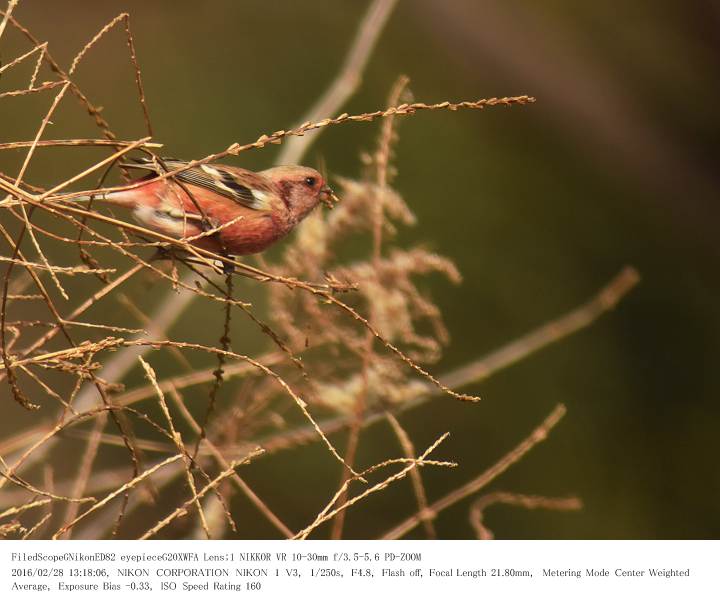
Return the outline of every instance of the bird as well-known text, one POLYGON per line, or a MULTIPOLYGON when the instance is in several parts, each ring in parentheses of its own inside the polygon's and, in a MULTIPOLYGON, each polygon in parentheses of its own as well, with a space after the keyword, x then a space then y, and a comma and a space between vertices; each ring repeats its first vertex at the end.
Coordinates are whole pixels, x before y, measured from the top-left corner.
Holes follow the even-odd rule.
POLYGON ((136 221, 150 230, 178 239, 189 239, 192 245, 213 252, 233 256, 243 256, 262 252, 287 235, 321 202, 330 207, 338 198, 320 173, 312 168, 294 165, 277 166, 257 172, 233 166, 211 163, 188 166, 189 162, 170 158, 140 158, 122 162, 120 167, 146 170, 147 174, 130 182, 132 188, 75 197, 74 201, 99 200, 130 209, 136 221), (172 177, 156 180, 156 176, 174 170, 181 170, 172 177))

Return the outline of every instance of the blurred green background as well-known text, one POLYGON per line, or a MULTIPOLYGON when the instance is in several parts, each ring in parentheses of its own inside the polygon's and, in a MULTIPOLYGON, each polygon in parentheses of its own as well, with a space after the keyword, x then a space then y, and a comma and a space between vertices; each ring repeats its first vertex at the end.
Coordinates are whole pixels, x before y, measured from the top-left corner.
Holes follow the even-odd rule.
MULTIPOLYGON (((563 513, 492 507, 486 519, 498 538, 720 538, 718 440, 720 429, 718 230, 717 110, 720 5, 654 0, 597 3, 482 0, 401 0, 370 62, 362 86, 343 111, 360 112, 381 108, 396 77, 407 74, 416 100, 430 102, 525 94, 538 97, 531 107, 417 115, 401 121, 396 185, 419 218, 417 227, 401 232, 399 244, 422 243, 455 260, 465 279, 459 287, 431 282, 453 339, 435 374, 472 360, 585 301, 627 263, 638 268, 643 281, 618 308, 586 330, 535 355, 476 387, 484 402, 473 406, 442 397, 402 417, 418 447, 447 430, 453 435, 438 455, 462 462, 455 471, 425 470, 430 501, 477 475, 515 445, 561 400, 570 412, 550 438, 489 488, 545 495, 580 495, 586 506, 581 512, 563 513)), ((24 0, 15 13, 65 66, 92 35, 118 12, 129 11, 156 140, 164 142, 166 155, 192 159, 296 123, 335 75, 368 3, 359 1, 185 1, 45 2, 24 0)), ((340 474, 319 445, 253 463, 244 476, 265 497, 277 496, 275 510, 291 527, 305 526, 332 493, 340 474), (285 484, 298 480, 290 500, 278 494, 278 470, 285 484)), ((77 81, 122 138, 143 136, 143 123, 122 30, 115 30, 97 46, 78 70, 77 81)), ((328 129, 314 145, 305 163, 325 161, 331 174, 358 176, 360 151, 371 149, 378 131, 375 124, 355 124, 328 129)), ((349 512, 346 537, 371 537, 405 517, 414 507, 410 483, 399 485, 349 512)), ((32 139, 50 96, 0 100, 1 141, 32 139)), ((31 182, 50 184, 83 168, 93 151, 40 151, 28 175, 31 182)), ((66 100, 47 137, 96 136, 95 126, 76 102, 66 100)), ((443 538, 471 538, 466 501, 441 514, 436 524, 443 538)), ((386 427, 370 430, 362 440, 361 461, 375 460, 394 447, 386 427)), ((31 424, 28 413, 15 406, 3 384, 4 432, 31 424)), ((273 163, 276 146, 237 158, 239 165, 260 169, 273 163)), ((201 315, 212 306, 196 305, 186 318, 200 329, 221 325, 222 317, 201 315)), ((3 62, 29 47, 9 28, 2 40, 3 62)), ((16 171, 22 155, 2 152, 0 171, 16 171)), ((260 520, 244 528, 243 536, 268 536, 260 520)), ((157 284, 145 311, 165 290, 157 284)), ((12 89, 10 73, 0 84, 12 89)), ((223 392, 228 401, 237 383, 223 392)), ((133 283, 133 293, 149 285, 133 283)))

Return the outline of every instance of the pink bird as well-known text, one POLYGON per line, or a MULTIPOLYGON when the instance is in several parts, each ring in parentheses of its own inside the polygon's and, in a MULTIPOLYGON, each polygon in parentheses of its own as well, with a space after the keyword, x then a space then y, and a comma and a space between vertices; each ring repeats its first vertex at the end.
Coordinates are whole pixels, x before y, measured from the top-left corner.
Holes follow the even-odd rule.
MULTIPOLYGON (((231 255, 246 255, 261 252, 285 236, 320 203, 330 206, 337 198, 318 171, 304 166, 278 166, 257 173, 240 168, 218 164, 202 164, 180 172, 171 178, 150 182, 136 188, 95 195, 93 199, 106 201, 132 210, 136 220, 147 228, 178 239, 193 237, 226 224, 228 225, 208 235, 192 240, 193 245, 215 252, 224 252, 231 255)), ((140 159, 120 165, 125 167, 149 170, 148 175, 131 183, 140 184, 166 171, 172 171, 185 166, 188 162, 172 159, 140 159)), ((88 195, 76 199, 81 202, 89 200, 88 195)))

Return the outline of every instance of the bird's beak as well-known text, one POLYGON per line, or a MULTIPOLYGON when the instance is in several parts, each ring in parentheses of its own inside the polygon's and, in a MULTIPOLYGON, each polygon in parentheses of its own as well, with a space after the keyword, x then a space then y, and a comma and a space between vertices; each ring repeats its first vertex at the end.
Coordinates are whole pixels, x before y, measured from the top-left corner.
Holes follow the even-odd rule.
POLYGON ((332 209, 334 207, 334 203, 338 203, 339 199, 332 189, 328 186, 324 186, 320 191, 319 197, 320 201, 328 207, 328 209, 332 209))

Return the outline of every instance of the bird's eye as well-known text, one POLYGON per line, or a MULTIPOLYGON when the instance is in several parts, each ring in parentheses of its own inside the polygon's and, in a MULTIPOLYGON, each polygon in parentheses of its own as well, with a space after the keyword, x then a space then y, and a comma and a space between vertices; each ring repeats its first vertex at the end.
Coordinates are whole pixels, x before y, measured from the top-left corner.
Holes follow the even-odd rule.
POLYGON ((305 184, 311 187, 314 187, 316 183, 316 178, 314 177, 306 177, 304 183, 305 181, 305 184))

